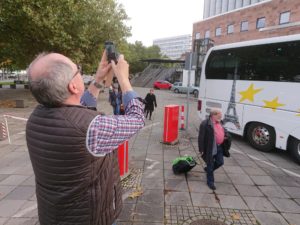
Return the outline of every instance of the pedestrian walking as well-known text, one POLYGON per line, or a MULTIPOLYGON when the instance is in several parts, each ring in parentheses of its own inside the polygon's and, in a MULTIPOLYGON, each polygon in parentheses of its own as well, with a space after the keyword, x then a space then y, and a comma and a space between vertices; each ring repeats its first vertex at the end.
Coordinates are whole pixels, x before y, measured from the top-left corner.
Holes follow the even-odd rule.
POLYGON ((116 115, 120 115, 120 110, 122 102, 122 93, 120 88, 118 89, 119 88, 114 88, 109 94, 109 101, 111 105, 113 108, 113 114, 116 115))
POLYGON ((30 158, 35 176, 39 223, 41 225, 71 224, 76 225, 110 225, 114 224, 122 209, 122 190, 119 171, 117 146, 137 133, 144 125, 144 115, 143 104, 131 87, 129 80, 129 65, 121 54, 116 65, 113 60, 109 64, 104 51, 94 80, 85 91, 81 68, 65 56, 57 53, 41 54, 31 63, 28 69, 29 84, 31 92, 39 104, 31 114, 26 127, 26 137, 30 158), (123 102, 125 109, 125 116, 107 116, 101 115, 96 111, 91 110, 85 106, 96 106, 96 101, 102 86, 102 82, 105 78, 112 77, 113 72, 116 76, 123 93, 123 102))
POLYGON ((207 184, 210 189, 214 190, 216 189, 214 181, 214 171, 220 167, 224 164, 223 149, 222 145, 224 141, 225 137, 225 133, 226 131, 222 125, 222 112, 218 109, 211 109, 209 118, 203 121, 200 125, 198 139, 198 143, 199 151, 202 157, 206 164, 206 166, 204 169, 207 175, 207 184))
POLYGON ((154 93, 154 90, 152 89, 150 89, 150 92, 146 95, 145 99, 144 103, 145 101, 145 110, 146 117, 147 119, 149 113, 149 120, 151 120, 152 114, 153 110, 154 112, 154 107, 157 107, 156 97, 154 93))

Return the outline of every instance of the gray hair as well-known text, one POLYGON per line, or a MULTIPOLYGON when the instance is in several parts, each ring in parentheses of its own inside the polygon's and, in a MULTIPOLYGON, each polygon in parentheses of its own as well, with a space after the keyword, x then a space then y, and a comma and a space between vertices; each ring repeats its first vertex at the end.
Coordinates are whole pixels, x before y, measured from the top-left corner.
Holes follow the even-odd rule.
POLYGON ((221 113, 221 110, 217 108, 211 108, 210 111, 210 116, 217 115, 219 113, 221 113))
POLYGON ((41 54, 31 63, 27 70, 28 77, 30 90, 35 98, 39 103, 48 107, 57 107, 62 105, 63 103, 70 95, 68 88, 68 84, 72 78, 72 73, 73 71, 71 66, 63 62, 59 61, 54 61, 49 63, 47 68, 45 68, 42 74, 39 74, 38 78, 32 79, 31 70, 31 66, 39 59, 46 54, 41 54))

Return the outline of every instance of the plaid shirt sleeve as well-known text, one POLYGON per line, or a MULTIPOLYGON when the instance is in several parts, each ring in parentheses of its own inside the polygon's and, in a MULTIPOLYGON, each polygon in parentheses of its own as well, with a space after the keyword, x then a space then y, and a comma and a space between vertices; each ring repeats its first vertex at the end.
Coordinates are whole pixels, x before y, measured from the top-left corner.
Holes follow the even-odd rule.
POLYGON ((144 112, 143 105, 141 101, 133 97, 127 104, 125 110, 125 115, 111 116, 106 116, 100 115, 95 117, 91 123, 87 132, 87 148, 92 155, 97 156, 104 156, 112 151, 118 147, 118 145, 129 139, 142 128, 145 124, 144 112))

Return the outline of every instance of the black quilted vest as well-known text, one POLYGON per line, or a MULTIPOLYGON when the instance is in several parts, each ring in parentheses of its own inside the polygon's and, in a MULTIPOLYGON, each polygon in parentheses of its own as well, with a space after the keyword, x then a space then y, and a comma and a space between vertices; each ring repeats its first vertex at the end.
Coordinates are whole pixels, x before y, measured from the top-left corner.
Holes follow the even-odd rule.
POLYGON ((27 144, 36 180, 36 192, 38 207, 39 220, 41 225, 112 225, 121 211, 122 207, 122 194, 117 155, 117 150, 103 157, 95 157, 90 154, 86 148, 86 135, 89 124, 98 113, 80 106, 66 106, 58 108, 47 108, 40 105, 32 113, 28 121, 26 129, 26 134, 27 144))

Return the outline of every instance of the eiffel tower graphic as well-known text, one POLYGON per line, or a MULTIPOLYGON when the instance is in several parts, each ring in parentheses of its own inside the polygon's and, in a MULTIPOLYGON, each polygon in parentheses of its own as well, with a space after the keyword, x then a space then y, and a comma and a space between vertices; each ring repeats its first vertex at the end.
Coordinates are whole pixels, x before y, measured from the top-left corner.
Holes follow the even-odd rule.
POLYGON ((237 69, 237 65, 235 68, 234 76, 231 93, 230 101, 228 105, 228 107, 224 116, 223 123, 224 125, 229 122, 234 124, 237 129, 240 129, 240 125, 237 113, 236 112, 236 104, 235 100, 236 88, 236 83, 237 69))

